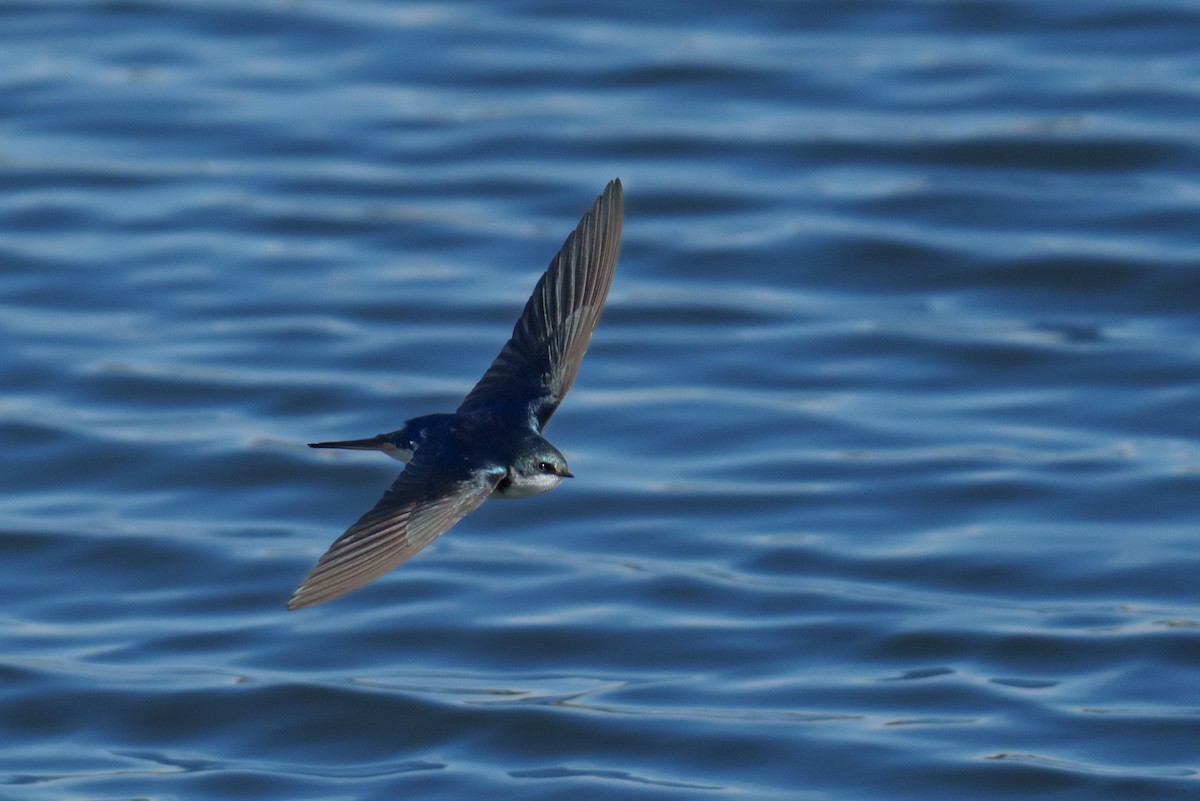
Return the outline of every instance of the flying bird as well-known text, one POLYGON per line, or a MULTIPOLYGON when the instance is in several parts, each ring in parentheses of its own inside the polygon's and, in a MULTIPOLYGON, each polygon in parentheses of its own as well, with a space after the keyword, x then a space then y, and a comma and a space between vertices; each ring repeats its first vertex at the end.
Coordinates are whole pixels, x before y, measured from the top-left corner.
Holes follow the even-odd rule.
POLYGON ((623 192, 619 179, 612 180, 578 223, 537 283, 510 337, 485 373, 454 412, 414 417, 397 430, 364 439, 314 443, 309 447, 379 451, 408 464, 378 502, 331 544, 289 599, 288 609, 297 609, 326 601, 363 586, 401 564, 489 498, 520 498, 546 493, 571 476, 564 455, 542 435, 543 429, 571 387, 607 297, 619 251, 623 217, 623 192))

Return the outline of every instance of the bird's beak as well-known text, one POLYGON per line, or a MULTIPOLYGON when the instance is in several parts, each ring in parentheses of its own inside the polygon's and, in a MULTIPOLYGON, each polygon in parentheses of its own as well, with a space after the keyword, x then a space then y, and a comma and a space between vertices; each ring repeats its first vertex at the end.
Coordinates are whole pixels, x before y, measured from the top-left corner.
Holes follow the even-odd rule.
POLYGON ((574 478, 574 476, 571 472, 564 470, 563 472, 559 473, 560 477, 567 478, 574 478))

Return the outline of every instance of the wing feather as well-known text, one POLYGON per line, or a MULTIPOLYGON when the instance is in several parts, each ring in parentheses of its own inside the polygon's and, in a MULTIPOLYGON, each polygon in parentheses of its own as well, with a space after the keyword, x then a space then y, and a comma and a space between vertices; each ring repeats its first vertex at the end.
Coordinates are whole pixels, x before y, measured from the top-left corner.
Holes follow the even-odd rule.
POLYGON ((328 600, 360 587, 398 566, 481 504, 504 476, 504 468, 447 470, 436 465, 423 462, 419 452, 377 503, 333 543, 308 574, 288 602, 288 609, 298 609, 328 600))
POLYGON ((513 334, 487 371, 458 408, 458 413, 484 412, 506 416, 523 425, 530 425, 540 432, 571 387, 607 297, 619 251, 623 217, 623 191, 619 179, 612 180, 566 240, 538 282, 514 328, 513 334))

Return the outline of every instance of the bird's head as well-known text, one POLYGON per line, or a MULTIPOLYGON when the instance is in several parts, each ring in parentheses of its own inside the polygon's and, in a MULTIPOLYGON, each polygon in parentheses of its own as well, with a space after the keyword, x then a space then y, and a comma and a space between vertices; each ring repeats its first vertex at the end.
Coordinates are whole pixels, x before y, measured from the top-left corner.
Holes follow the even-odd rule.
POLYGON ((533 478, 554 479, 555 486, 562 478, 574 477, 568 468, 566 460, 562 453, 547 441, 542 440, 537 446, 526 451, 515 461, 514 468, 515 472, 523 478, 533 478))
POLYGON ((513 461, 509 469, 511 484, 506 494, 516 497, 544 493, 557 486, 564 478, 573 477, 561 452, 548 442, 539 438, 540 441, 530 443, 513 461))

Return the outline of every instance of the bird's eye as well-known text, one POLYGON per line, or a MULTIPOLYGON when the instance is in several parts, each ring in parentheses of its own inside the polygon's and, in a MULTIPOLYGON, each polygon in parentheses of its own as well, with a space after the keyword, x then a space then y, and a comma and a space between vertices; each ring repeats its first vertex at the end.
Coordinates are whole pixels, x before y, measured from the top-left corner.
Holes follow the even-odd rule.
POLYGON ((554 472, 553 466, 548 462, 543 461, 538 463, 537 467, 541 472, 548 473, 554 472))

